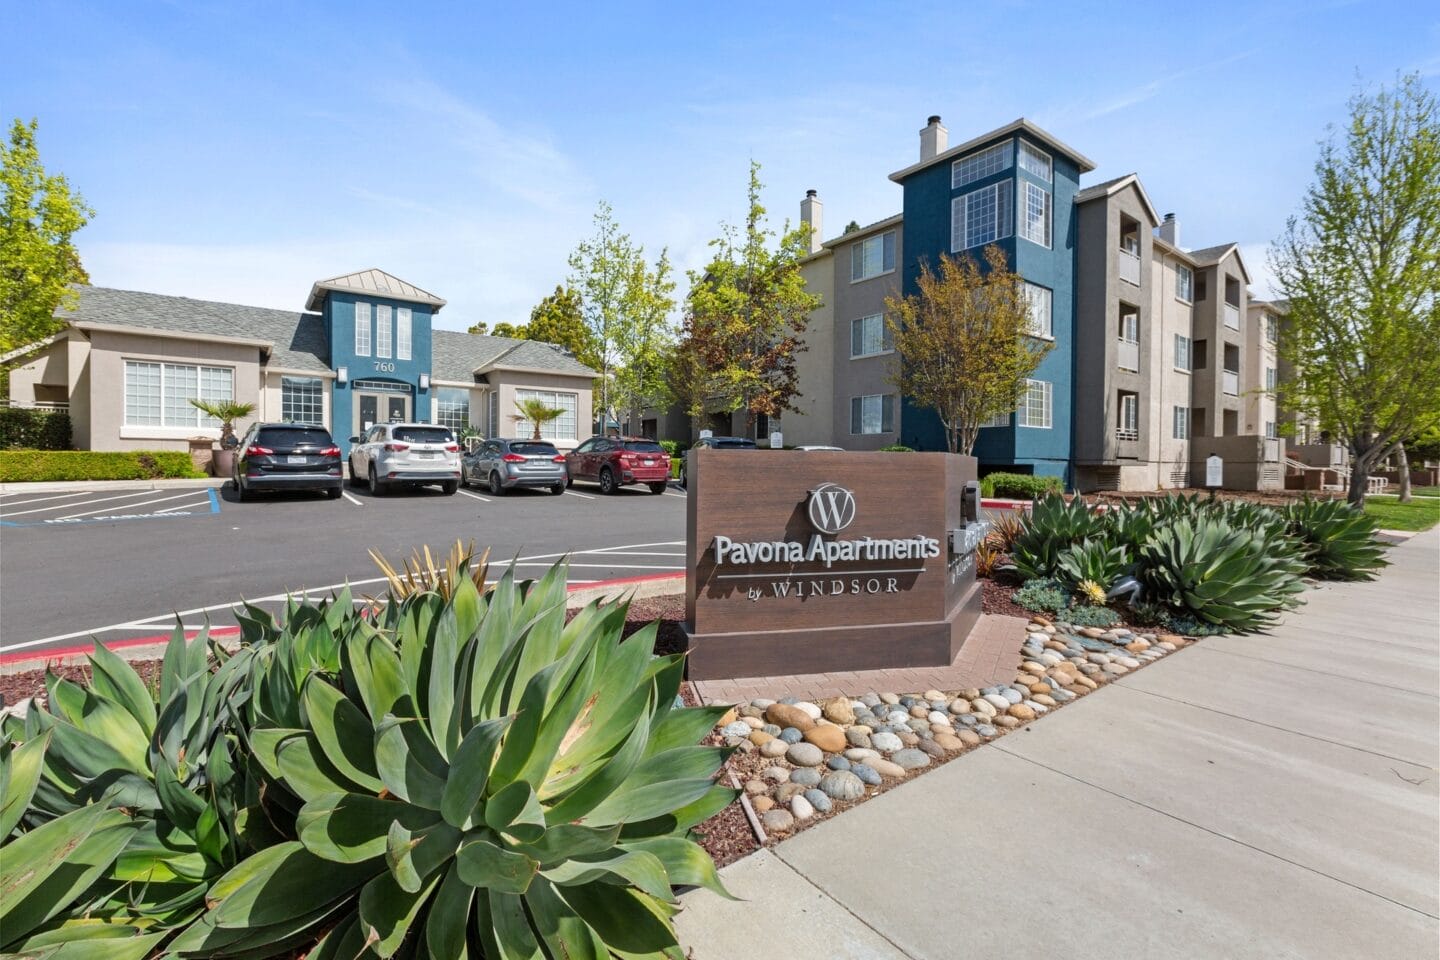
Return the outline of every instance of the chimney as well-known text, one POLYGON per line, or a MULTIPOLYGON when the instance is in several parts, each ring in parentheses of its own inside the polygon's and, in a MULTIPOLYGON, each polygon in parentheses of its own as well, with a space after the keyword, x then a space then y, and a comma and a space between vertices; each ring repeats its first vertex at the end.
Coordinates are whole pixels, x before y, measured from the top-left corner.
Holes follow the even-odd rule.
POLYGON ((819 198, 815 189, 808 189, 801 205, 801 222, 810 228, 809 252, 813 254, 821 249, 823 238, 823 205, 819 198))
POLYGON ((1174 213, 1166 213, 1162 223, 1159 228, 1159 235, 1162 240, 1174 247, 1179 247, 1179 227, 1174 213))
POLYGON ((922 162, 930 159, 945 151, 948 145, 948 130, 942 125, 940 116, 933 115, 928 118, 926 127, 920 131, 920 158, 922 162))

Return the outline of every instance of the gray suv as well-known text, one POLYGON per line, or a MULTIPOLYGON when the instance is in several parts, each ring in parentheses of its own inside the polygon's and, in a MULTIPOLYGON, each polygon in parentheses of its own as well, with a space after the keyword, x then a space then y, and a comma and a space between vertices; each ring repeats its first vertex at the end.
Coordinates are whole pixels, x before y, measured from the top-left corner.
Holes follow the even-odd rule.
POLYGON ((462 457, 462 480, 466 485, 477 484, 487 486, 491 493, 498 496, 515 487, 535 487, 546 488, 556 495, 564 493, 566 486, 566 470, 565 459, 554 445, 547 441, 508 439, 490 439, 462 457))
POLYGON ((349 478, 352 485, 368 484, 371 493, 379 496, 398 486, 439 485, 446 495, 455 494, 460 484, 459 444, 449 427, 422 423, 387 423, 372 426, 362 437, 350 437, 349 478))

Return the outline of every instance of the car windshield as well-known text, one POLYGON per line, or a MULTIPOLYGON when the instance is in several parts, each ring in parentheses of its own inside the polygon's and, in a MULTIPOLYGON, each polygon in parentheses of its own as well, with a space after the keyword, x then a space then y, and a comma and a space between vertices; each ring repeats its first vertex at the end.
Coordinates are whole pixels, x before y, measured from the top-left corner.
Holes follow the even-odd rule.
POLYGON ((649 453, 660 454, 664 452, 662 447, 657 443, 652 441, 628 441, 623 444, 625 451, 640 453, 649 453))
POLYGON ((262 445, 285 447, 312 446, 330 447, 333 442, 328 431, 322 428, 286 427, 278 428, 265 428, 259 431, 257 441, 262 445))
POLYGON ((409 427, 398 427, 394 429, 393 436, 395 440, 411 443, 453 443, 453 436, 450 430, 441 427, 411 426, 409 427))
POLYGON ((558 455, 558 450, 552 444, 539 442, 516 442, 509 445, 510 451, 516 454, 528 456, 548 456, 553 457, 558 455))

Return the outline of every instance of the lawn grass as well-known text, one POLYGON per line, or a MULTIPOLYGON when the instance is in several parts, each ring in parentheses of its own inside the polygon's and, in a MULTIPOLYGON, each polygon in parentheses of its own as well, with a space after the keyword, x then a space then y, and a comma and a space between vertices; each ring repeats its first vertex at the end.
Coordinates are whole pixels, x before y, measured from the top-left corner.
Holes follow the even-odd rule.
POLYGON ((1413 531, 1427 530, 1440 522, 1440 499, 1417 499, 1408 504, 1402 504, 1390 497, 1366 497, 1365 512, 1376 520, 1382 529, 1413 531))

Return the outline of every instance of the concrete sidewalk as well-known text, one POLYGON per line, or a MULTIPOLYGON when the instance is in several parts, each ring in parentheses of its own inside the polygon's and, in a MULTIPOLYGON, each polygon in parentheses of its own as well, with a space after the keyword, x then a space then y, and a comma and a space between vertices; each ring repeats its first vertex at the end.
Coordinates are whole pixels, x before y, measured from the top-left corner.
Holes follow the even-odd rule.
POLYGON ((1058 713, 721 871, 730 891, 750 902, 733 904, 702 890, 687 894, 677 927, 696 960, 739 958, 944 958, 1027 954, 1073 958, 1268 958, 1434 957, 1440 933, 1440 565, 1440 531, 1432 530, 1390 550, 1395 564, 1373 583, 1327 585, 1306 595, 1309 602, 1269 635, 1210 639, 1111 684, 1058 713))

